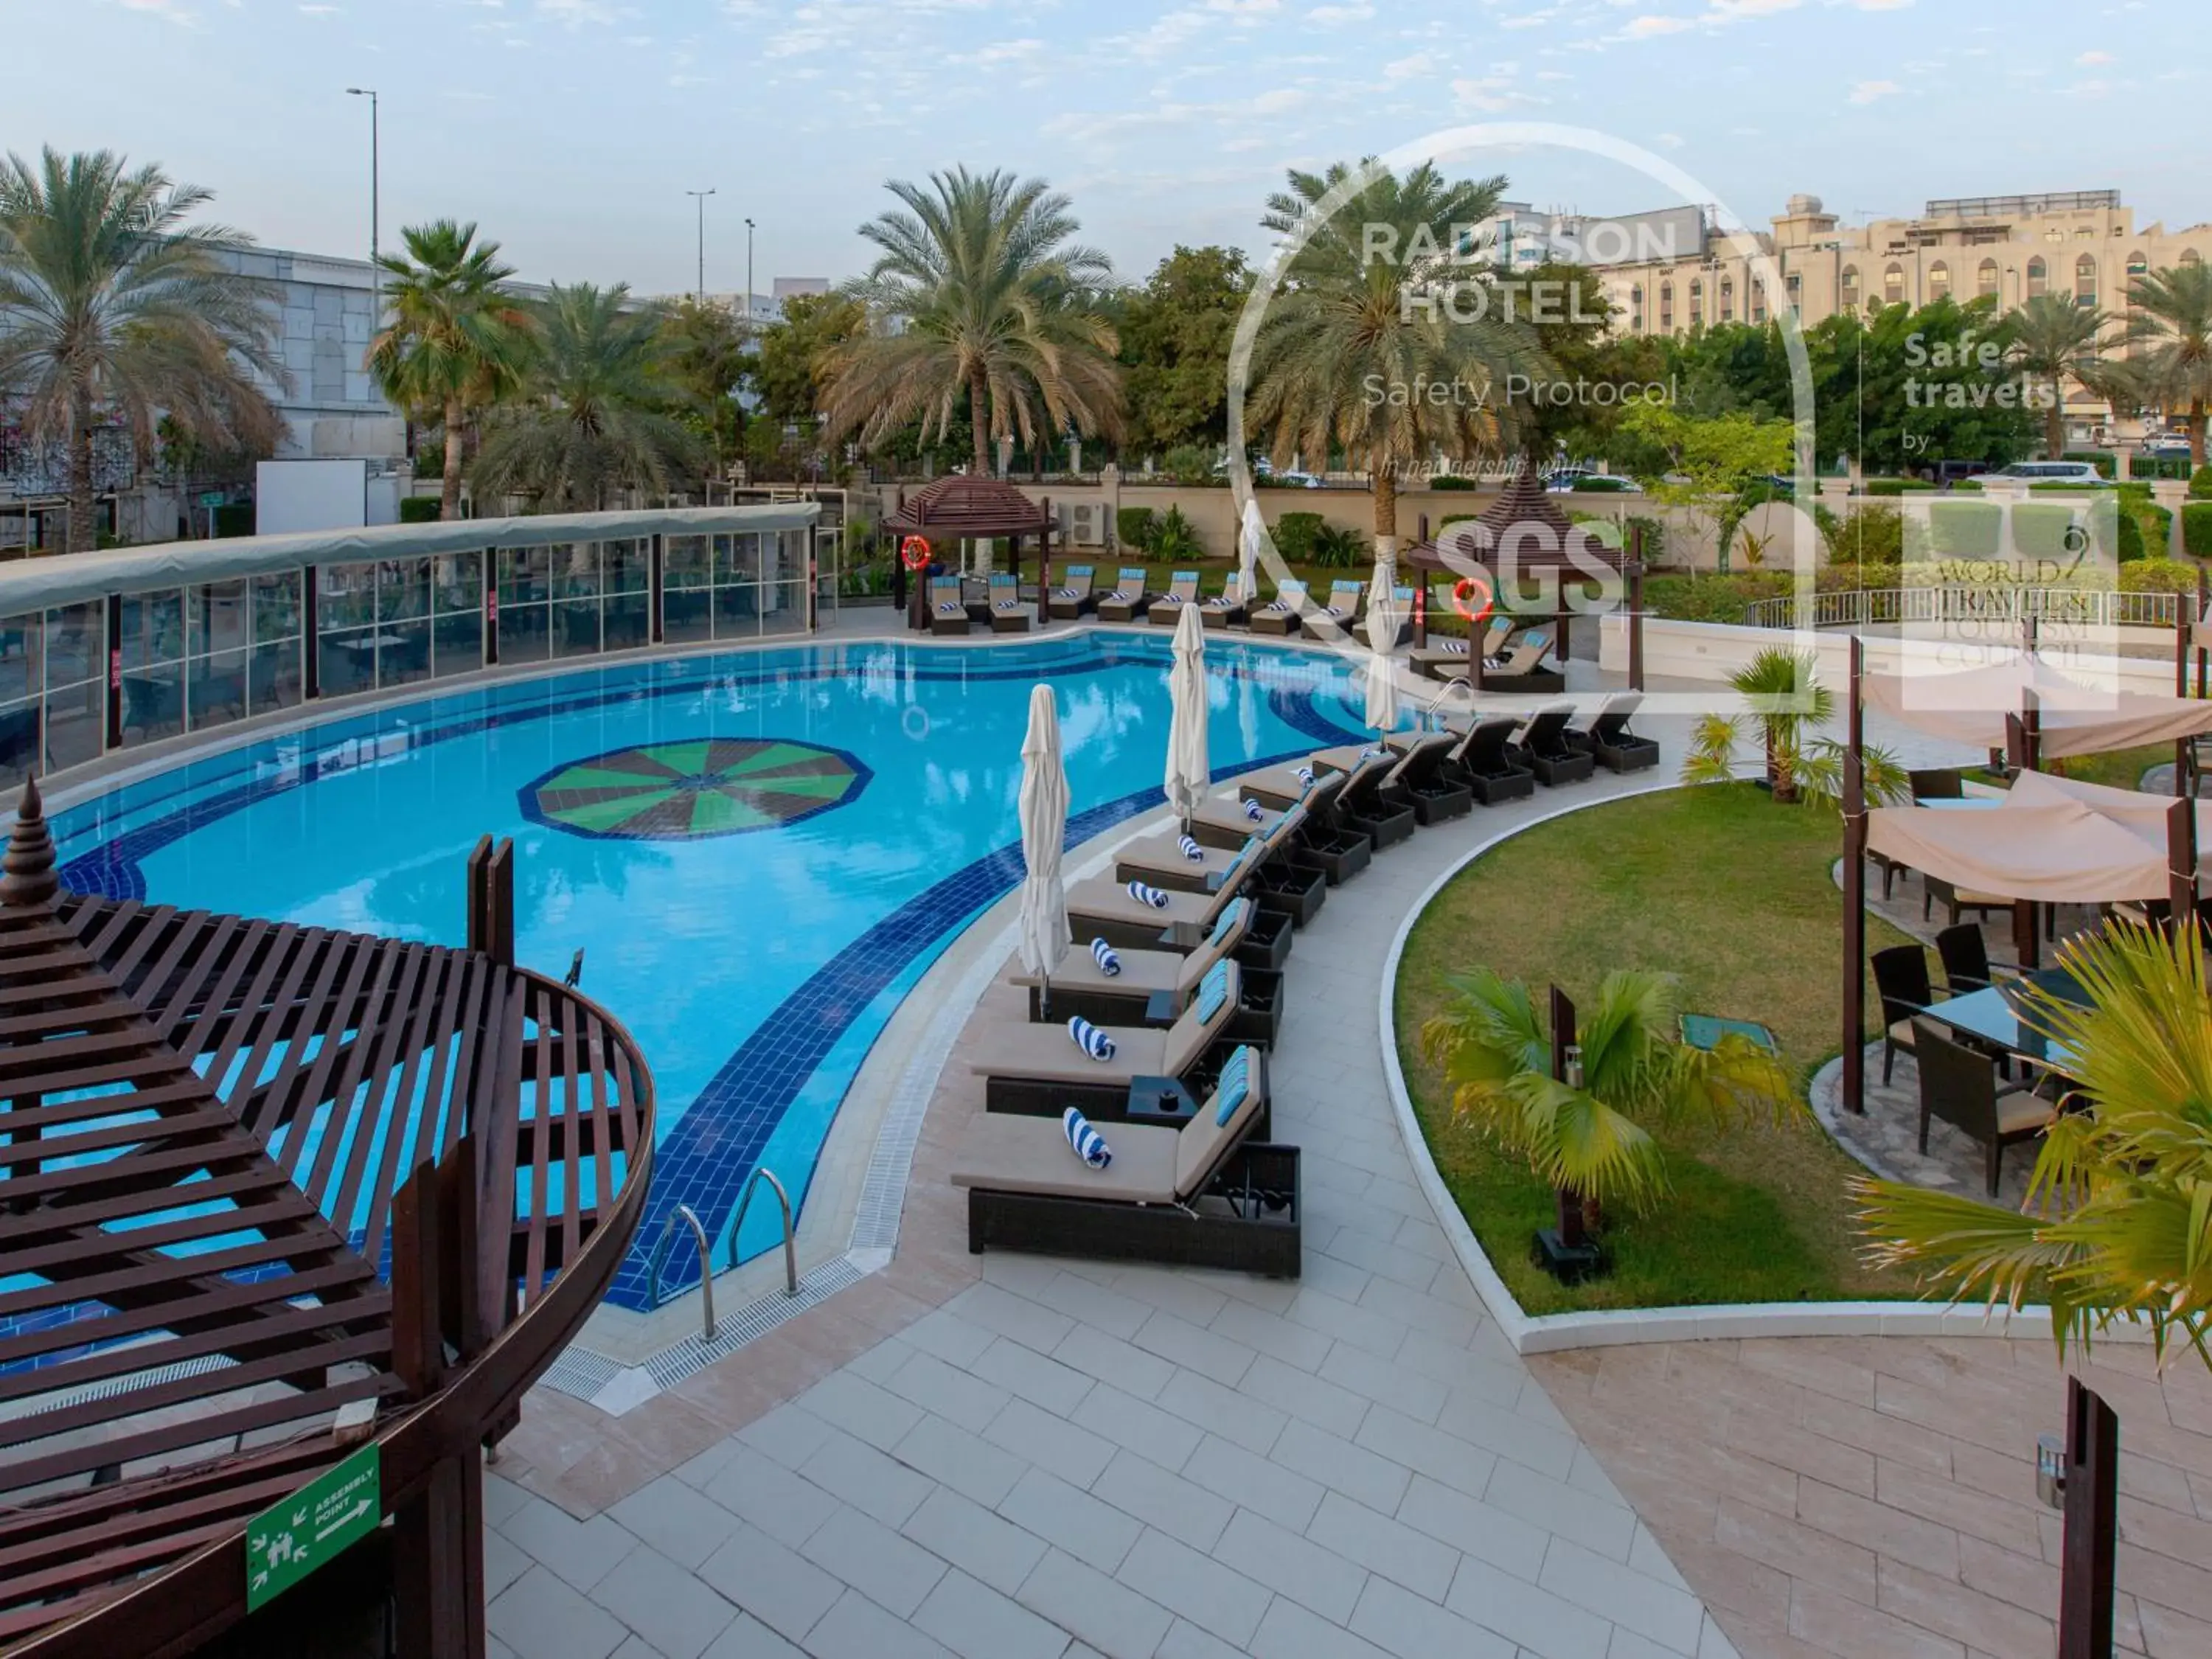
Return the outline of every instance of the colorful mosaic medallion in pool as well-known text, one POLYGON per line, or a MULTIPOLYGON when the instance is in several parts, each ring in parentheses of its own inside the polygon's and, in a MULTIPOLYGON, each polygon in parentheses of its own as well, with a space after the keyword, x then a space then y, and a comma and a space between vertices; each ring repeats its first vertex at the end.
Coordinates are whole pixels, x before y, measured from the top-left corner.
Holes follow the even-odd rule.
POLYGON ((532 821, 585 837, 690 841, 780 828, 843 805, 858 795, 872 775, 863 763, 841 750, 781 739, 710 738, 632 746, 557 768, 520 791, 522 814, 532 821))

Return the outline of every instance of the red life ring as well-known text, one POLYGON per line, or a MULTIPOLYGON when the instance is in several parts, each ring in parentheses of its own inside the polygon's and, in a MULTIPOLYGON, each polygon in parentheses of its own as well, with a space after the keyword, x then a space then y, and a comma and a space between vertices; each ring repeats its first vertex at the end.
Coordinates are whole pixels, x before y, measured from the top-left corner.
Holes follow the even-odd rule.
POLYGON ((1452 593, 1453 607, 1459 616, 1471 625, 1480 623, 1491 614, 1495 605, 1494 588, 1486 575, 1463 576, 1455 586, 1452 593), (1479 592, 1482 597, 1479 609, 1472 605, 1473 596, 1479 592))
POLYGON ((900 550, 902 560, 908 570, 919 573, 930 563, 933 556, 930 544, 924 537, 917 534, 907 536, 902 539, 900 550))

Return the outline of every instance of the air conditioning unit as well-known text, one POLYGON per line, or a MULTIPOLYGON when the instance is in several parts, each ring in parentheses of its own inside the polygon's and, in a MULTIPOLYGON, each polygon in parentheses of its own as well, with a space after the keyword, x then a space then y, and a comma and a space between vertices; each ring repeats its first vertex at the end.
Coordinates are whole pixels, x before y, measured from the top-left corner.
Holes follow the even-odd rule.
POLYGON ((1103 548, 1108 543, 1108 513, 1104 503, 1098 501, 1063 501, 1058 504, 1058 517, 1062 534, 1072 546, 1087 548, 1103 548))

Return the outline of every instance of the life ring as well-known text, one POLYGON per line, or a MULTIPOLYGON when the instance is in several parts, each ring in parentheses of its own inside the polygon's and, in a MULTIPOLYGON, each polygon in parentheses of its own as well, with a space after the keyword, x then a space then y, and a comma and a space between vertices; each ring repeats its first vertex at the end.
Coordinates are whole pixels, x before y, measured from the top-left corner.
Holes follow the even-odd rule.
POLYGON ((902 542, 900 550, 902 561, 909 571, 920 572, 930 563, 933 556, 930 544, 922 535, 915 534, 905 537, 902 542))
POLYGON ((1456 613, 1472 626, 1481 622, 1490 615, 1495 605, 1494 588, 1486 575, 1475 574, 1463 577, 1455 584, 1452 592, 1452 605, 1456 613), (1482 597, 1479 609, 1472 605, 1474 595, 1479 592, 1482 597))

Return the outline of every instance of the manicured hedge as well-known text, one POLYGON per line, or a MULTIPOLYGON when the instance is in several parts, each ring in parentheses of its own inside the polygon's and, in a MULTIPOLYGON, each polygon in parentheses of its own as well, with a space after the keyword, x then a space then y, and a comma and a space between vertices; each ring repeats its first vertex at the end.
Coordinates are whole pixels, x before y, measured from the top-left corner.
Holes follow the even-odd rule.
POLYGON ((1478 480, 1454 475, 1439 475, 1428 480, 1428 489, 1441 491, 1471 491, 1480 489, 1478 480))
POLYGON ((2191 501, 2183 508, 2183 539, 2185 550, 2195 557, 2212 559, 2212 501, 2191 501))
POLYGON ((2212 464, 2208 464, 2197 469, 2190 481, 2189 494, 2192 498, 2212 499, 2212 464))
POLYGON ((1905 478, 1874 478, 1865 481, 1863 494, 1871 497, 1895 497, 1909 493, 1933 491, 1936 486, 1925 480, 1905 478))
POLYGON ((442 505, 440 498, 435 496, 410 496, 401 500, 399 506, 399 522, 403 524, 416 524, 439 521, 441 516, 442 505))
POLYGON ((1154 508, 1147 507, 1124 507, 1117 509, 1115 526, 1117 547, 1125 551, 1144 551, 1149 550, 1156 532, 1157 514, 1154 508))
POLYGON ((2192 562, 2153 557, 2133 563, 2120 574, 2118 586, 2122 592, 2148 592, 2195 593, 2197 586, 2199 567, 2192 562))
POLYGON ((2012 508, 2012 538, 2015 556, 2064 561, 2074 553, 2066 544, 2068 533, 2077 519, 2073 507, 2056 502, 2017 502, 2012 508))
POLYGON ((1272 529, 1272 538, 1283 557, 1292 564, 1311 563, 1316 542, 1325 523, 1322 514, 1312 512, 1287 512, 1279 515, 1272 529))
POLYGON ((1953 499, 1931 501, 1927 507, 1923 529, 1917 514, 1908 524, 1908 538, 1913 542, 1916 555, 1923 550, 1937 557, 1986 558, 1996 556, 2001 542, 2003 508, 1994 501, 1953 499))

